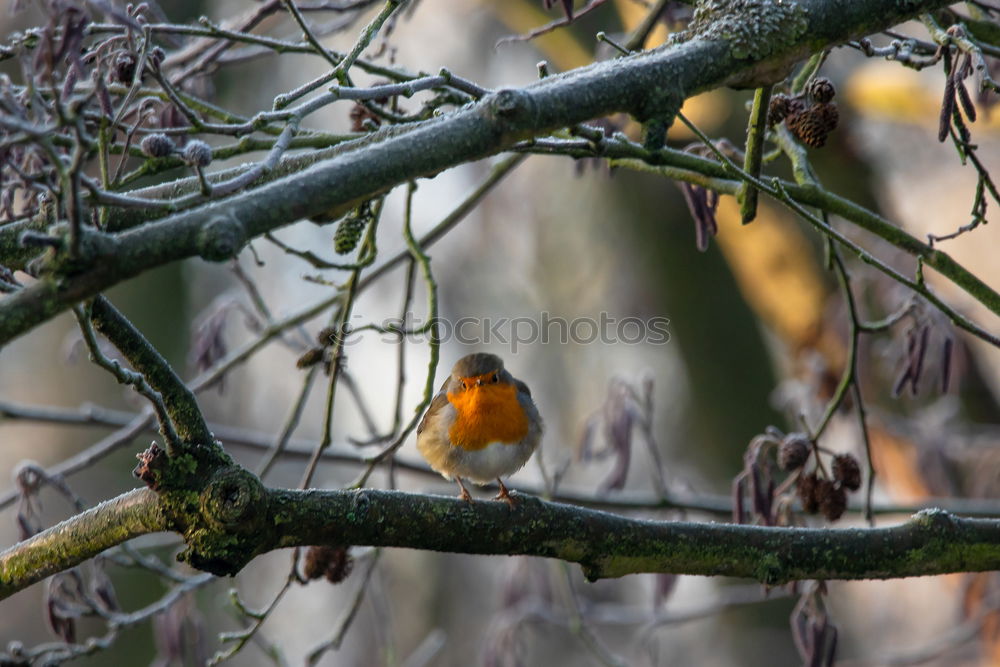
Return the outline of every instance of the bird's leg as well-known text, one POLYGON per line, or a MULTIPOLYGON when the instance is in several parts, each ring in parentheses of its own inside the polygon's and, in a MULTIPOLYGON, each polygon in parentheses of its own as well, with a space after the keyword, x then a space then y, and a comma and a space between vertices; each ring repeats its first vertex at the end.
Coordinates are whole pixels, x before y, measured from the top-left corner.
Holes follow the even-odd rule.
POLYGON ((460 498, 467 502, 472 502, 472 498, 470 494, 459 476, 455 476, 454 480, 455 479, 461 489, 460 498))
POLYGON ((512 508, 516 505, 516 501, 510 494, 507 488, 498 476, 497 480, 499 487, 499 493, 494 498, 494 500, 503 500, 512 508))

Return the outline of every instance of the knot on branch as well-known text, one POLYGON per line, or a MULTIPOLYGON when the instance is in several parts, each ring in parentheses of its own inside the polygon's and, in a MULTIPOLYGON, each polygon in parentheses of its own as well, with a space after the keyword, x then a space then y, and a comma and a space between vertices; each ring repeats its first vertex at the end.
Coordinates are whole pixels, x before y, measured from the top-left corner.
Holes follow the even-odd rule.
POLYGON ((163 498, 165 503, 172 503, 175 515, 187 528, 182 531, 188 548, 177 557, 196 568, 220 576, 231 576, 236 574, 256 555, 270 547, 269 516, 266 490, 258 478, 251 473, 237 466, 226 466, 218 469, 196 496, 190 491, 178 491, 163 498))
POLYGON ((160 505, 170 527, 184 536, 188 548, 177 557, 197 568, 219 576, 236 574, 258 553, 268 548, 271 535, 267 491, 257 476, 235 465, 218 447, 195 447, 170 456, 155 443, 138 457, 140 463, 133 472, 159 495, 160 505))
POLYGON ((760 582, 766 586, 779 586, 789 581, 788 568, 783 559, 781 554, 775 553, 765 553, 759 558, 754 569, 754 577, 760 582))
POLYGON ((264 513, 262 505, 265 499, 264 486, 258 478, 244 469, 232 466, 220 470, 201 493, 201 511, 206 520, 221 529, 244 533, 256 531, 264 513))
POLYGON ((51 274, 68 275, 79 273, 104 261, 114 259, 119 253, 119 243, 115 237, 88 227, 82 227, 79 231, 79 248, 76 254, 71 253, 70 224, 63 222, 51 226, 45 234, 30 230, 25 231, 19 239, 22 246, 46 248, 44 253, 29 263, 29 270, 35 275, 51 274))
POLYGON ((531 96, 522 91, 513 89, 502 89, 490 97, 487 102, 487 108, 492 116, 497 120, 516 125, 530 124, 534 114, 534 101, 531 96))
POLYGON ((955 518, 951 513, 939 508, 929 508, 916 513, 912 517, 912 522, 917 526, 931 531, 942 536, 945 536, 957 530, 955 522, 955 518))
POLYGON ((208 221, 199 231, 197 242, 199 255, 207 261, 220 262, 233 258, 242 248, 246 242, 246 235, 243 225, 239 220, 227 215, 219 215, 208 221))

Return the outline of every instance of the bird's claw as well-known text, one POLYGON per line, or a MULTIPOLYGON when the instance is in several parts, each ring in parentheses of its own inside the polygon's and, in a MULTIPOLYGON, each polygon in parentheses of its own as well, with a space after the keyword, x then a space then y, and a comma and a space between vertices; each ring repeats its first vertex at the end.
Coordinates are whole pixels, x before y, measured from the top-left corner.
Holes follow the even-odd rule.
POLYGON ((500 491, 494 498, 494 500, 502 500, 508 504, 512 509, 516 506, 517 500, 511 496, 506 486, 498 478, 498 482, 500 491))

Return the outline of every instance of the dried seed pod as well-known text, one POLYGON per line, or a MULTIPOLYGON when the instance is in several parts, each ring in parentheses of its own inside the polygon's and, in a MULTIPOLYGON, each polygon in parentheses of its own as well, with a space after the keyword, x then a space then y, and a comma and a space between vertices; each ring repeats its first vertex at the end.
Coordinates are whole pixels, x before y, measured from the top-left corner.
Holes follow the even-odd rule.
POLYGON ((828 103, 834 98, 836 91, 832 82, 827 77, 818 77, 811 80, 807 87, 807 92, 814 102, 822 104, 828 103))
POLYGON ((140 150, 149 157, 158 158, 169 156, 176 150, 174 143, 167 135, 159 133, 147 135, 140 143, 140 150))
POLYGON ((791 98, 785 94, 779 93, 772 96, 769 103, 766 122, 768 127, 772 127, 785 120, 791 110, 791 98))
POLYGON ((819 509, 819 499, 817 495, 817 488, 820 481, 815 472, 799 477, 797 485, 797 491, 803 506, 804 511, 810 514, 815 514, 819 509))
POLYGON ((324 350, 321 348, 312 348, 306 352, 297 360, 296 365, 297 368, 302 369, 308 368, 322 361, 324 357, 324 350))
POLYGON ((114 111, 110 95, 104 81, 97 77, 94 78, 95 87, 95 92, 99 107, 102 113, 107 117, 114 117, 114 111))
POLYGON ((811 443, 807 436, 801 433, 790 433, 782 441, 778 451, 778 464, 781 469, 785 471, 791 471, 796 470, 802 467, 808 459, 811 452, 811 443))
POLYGON ((331 547, 332 551, 325 574, 326 579, 331 583, 335 584, 340 583, 346 579, 350 574, 353 568, 353 558, 348 551, 348 547, 331 547))
POLYGON ((349 547, 339 546, 311 546, 306 553, 303 566, 303 574, 307 579, 312 580, 324 577, 333 584, 342 582, 350 573, 353 567, 353 560, 348 551, 349 547))
POLYGON ((208 166, 212 160, 212 152, 211 148, 206 142, 199 140, 191 140, 185 147, 183 151, 183 159, 190 164, 194 166, 203 167, 208 166))
POLYGON ((147 58, 149 63, 155 68, 159 68, 160 64, 164 61, 166 54, 164 50, 160 47, 156 46, 151 49, 147 58))
POLYGON ((304 559, 303 566, 303 574, 307 580, 314 580, 323 576, 326 568, 326 559, 328 547, 312 546, 307 549, 304 559))
POLYGON ((381 119, 360 103, 356 103, 351 109, 349 113, 349 117, 351 121, 351 132, 364 132, 369 130, 372 124, 377 127, 381 125, 381 119))
POLYGON ((317 341, 320 346, 327 347, 333 344, 339 336, 339 328, 332 326, 324 327, 317 335, 317 341))
POLYGON ((815 488, 815 494, 819 505, 819 509, 826 519, 830 521, 835 521, 841 517, 846 509, 847 505, 847 497, 846 492, 843 488, 839 487, 831 480, 819 479, 815 488))
POLYGON ((340 221, 334 235, 334 248, 337 253, 342 255, 353 251, 357 246, 365 226, 366 221, 365 217, 356 213, 352 213, 340 221))
POLYGON ((786 121, 788 116, 798 114, 804 111, 808 106, 804 96, 800 94, 788 99, 788 113, 786 116, 786 121))
POLYGON ((137 62, 136 54, 126 51, 121 51, 114 58, 112 70, 113 79, 119 82, 127 85, 132 83, 134 78, 137 62))
POLYGON ((812 105, 801 112, 790 115, 786 120, 786 125, 799 140, 812 147, 818 148, 824 145, 829 134, 837 125, 839 121, 839 113, 835 104, 830 103, 812 105))
POLYGON ((842 454, 834 457, 832 464, 832 473, 835 480, 839 483, 841 487, 851 491, 857 491, 861 485, 861 473, 859 464, 855 457, 849 454, 842 454))

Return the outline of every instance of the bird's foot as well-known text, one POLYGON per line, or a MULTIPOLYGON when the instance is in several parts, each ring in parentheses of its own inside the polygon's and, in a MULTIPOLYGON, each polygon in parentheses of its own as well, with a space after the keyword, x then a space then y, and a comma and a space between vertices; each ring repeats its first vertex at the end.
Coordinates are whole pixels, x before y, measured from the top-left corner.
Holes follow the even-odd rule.
POLYGON ((461 493, 459 494, 459 498, 465 501, 470 503, 473 501, 472 497, 463 483, 460 478, 456 477, 455 478, 461 489, 461 493))
POLYGON ((494 498, 494 500, 502 500, 508 504, 512 509, 517 505, 517 500, 510 495, 509 491, 499 478, 497 480, 500 491, 494 498))

